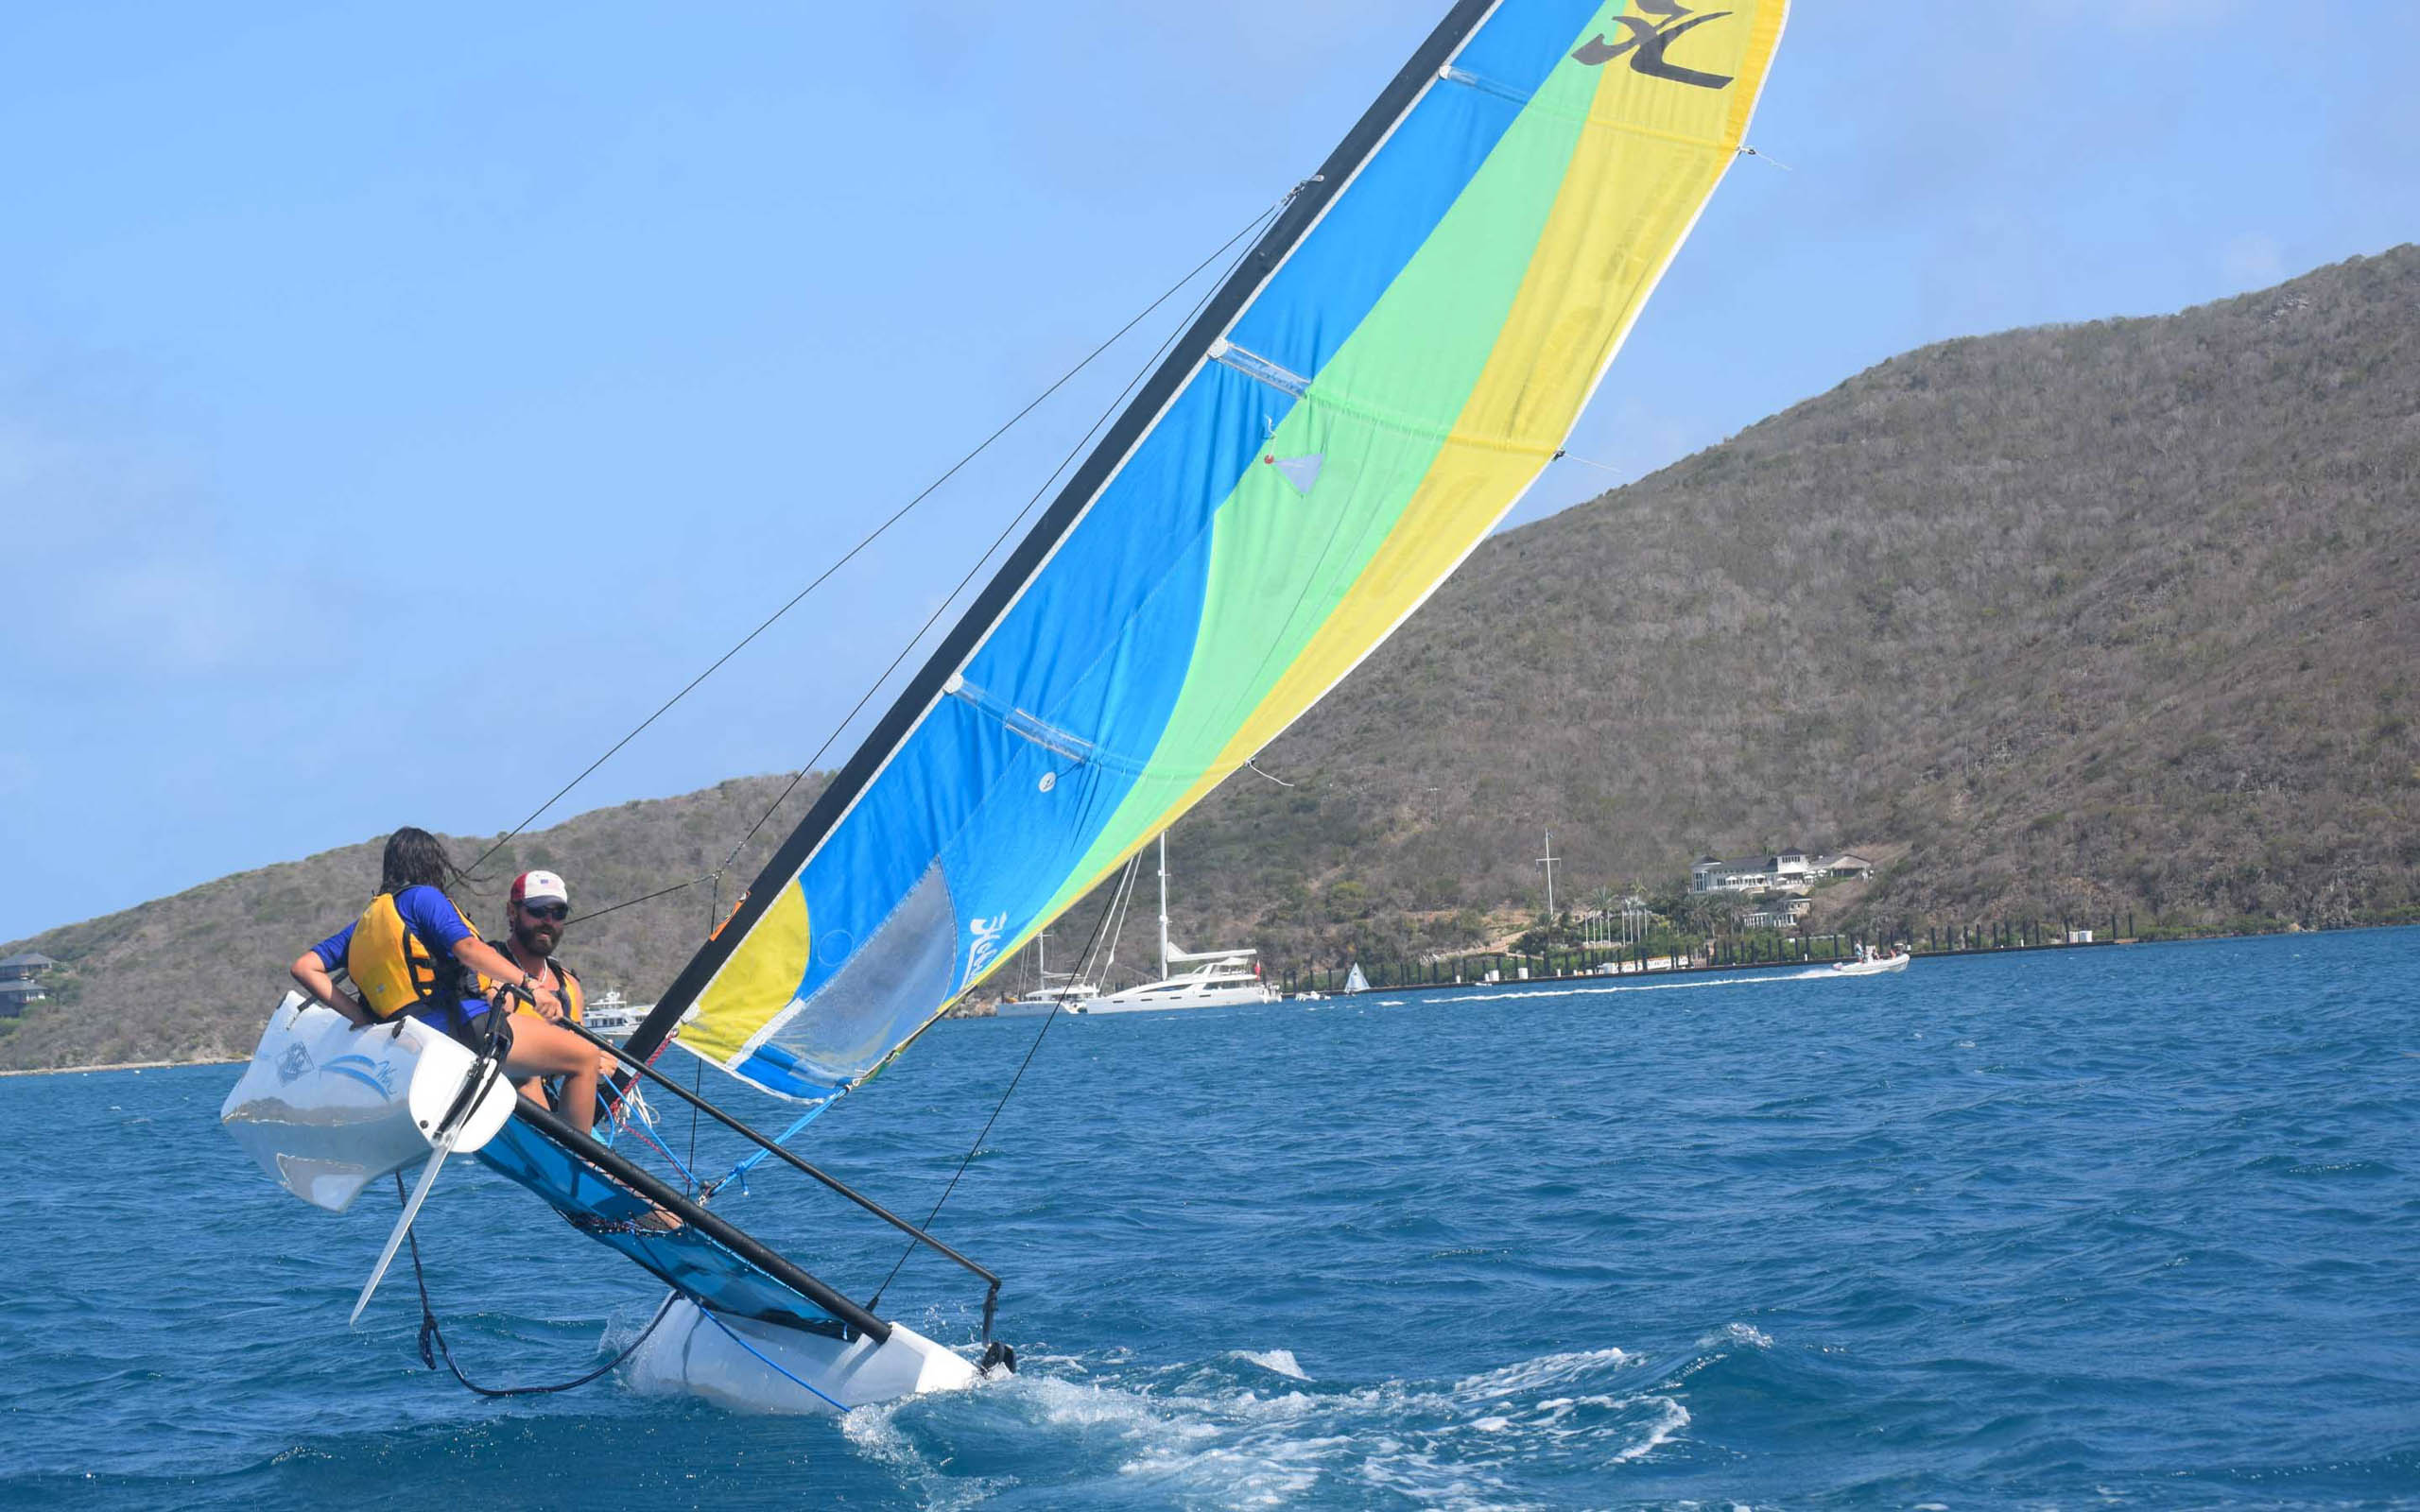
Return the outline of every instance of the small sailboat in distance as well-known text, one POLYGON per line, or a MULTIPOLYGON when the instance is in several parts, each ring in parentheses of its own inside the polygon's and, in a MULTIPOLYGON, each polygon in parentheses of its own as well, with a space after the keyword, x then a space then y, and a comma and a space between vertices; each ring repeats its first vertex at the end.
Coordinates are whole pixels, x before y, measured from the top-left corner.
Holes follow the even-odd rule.
MULTIPOLYGON (((678 1098, 809 1180, 805 1197, 852 1204, 987 1285, 981 1334, 990 1339, 997 1277, 650 1065, 667 1044, 798 1107, 800 1127, 864 1085, 959 999, 1298 718, 1416 610, 1548 467, 1741 142, 1783 27, 1787 0, 1735 0, 1720 10, 1669 0, 1460 0, 1321 166, 1288 197, 1056 497, 754 880, 738 910, 684 967, 624 1044, 617 1091, 643 1078, 652 1099, 678 1098)), ((842 1289, 732 1221, 738 1184, 667 1180, 638 1149, 591 1138, 527 1098, 498 1119, 495 1085, 427 1035, 344 1025, 325 1007, 283 1008, 222 1115, 273 1177, 332 1205, 441 1147, 471 1154, 659 1280, 670 1294, 625 1365, 630 1380, 755 1408, 826 1412, 977 1380, 975 1362, 878 1313, 880 1289, 842 1289)))
POLYGON ((996 1005, 995 1016, 1004 1018, 1046 1016, 1064 1007, 1074 1012, 1099 994, 1099 987, 1077 971, 1051 972, 1047 964, 1047 944, 1050 931, 1038 932, 1032 944, 1035 955, 1035 979, 1031 989, 1011 998, 1005 998, 996 1005))

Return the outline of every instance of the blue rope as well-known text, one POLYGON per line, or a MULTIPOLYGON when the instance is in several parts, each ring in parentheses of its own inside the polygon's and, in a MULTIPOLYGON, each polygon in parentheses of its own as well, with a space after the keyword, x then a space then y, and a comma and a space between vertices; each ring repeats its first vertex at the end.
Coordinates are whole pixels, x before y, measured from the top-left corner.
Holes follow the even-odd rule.
POLYGON ((699 1185, 689 1166, 669 1149, 668 1145, 639 1129, 639 1125, 634 1123, 630 1126, 645 1143, 665 1156, 681 1173, 693 1190, 699 1185))
MULTIPOLYGON (((700 1185, 691 1169, 663 1143, 650 1133, 642 1114, 634 1110, 624 1115, 599 1092, 599 1109, 605 1119, 606 1135, 601 1142, 609 1148, 614 1148, 616 1136, 626 1129, 646 1145, 661 1154, 678 1169, 694 1192, 700 1185)), ((629 1107, 627 1100, 622 1106, 629 1107)))
POLYGON ((726 1324, 711 1310, 700 1304, 697 1309, 700 1314, 712 1322, 729 1338, 773 1370, 844 1414, 851 1409, 797 1376, 757 1349, 726 1324))
MULTIPOLYGON (((785 1144, 838 1101, 838 1093, 812 1107, 772 1141, 775 1145, 785 1144)), ((737 1163, 729 1175, 714 1185, 716 1191, 735 1179, 740 1180, 743 1194, 747 1191, 744 1179, 746 1174, 772 1153, 769 1149, 760 1148, 737 1163)))

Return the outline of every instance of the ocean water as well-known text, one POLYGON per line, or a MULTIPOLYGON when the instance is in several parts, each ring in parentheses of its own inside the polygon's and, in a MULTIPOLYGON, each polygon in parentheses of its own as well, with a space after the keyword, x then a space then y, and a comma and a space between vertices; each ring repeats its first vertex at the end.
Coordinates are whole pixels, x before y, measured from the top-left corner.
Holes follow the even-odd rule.
MULTIPOLYGON (((487 1402, 418 1364, 411 1273, 402 1265, 354 1332, 344 1316, 396 1210, 387 1192, 328 1216, 274 1189, 214 1125, 233 1067, 0 1079, 0 1506, 283 1507, 2223 1507, 2420 1505, 2420 929, 1923 961, 1902 975, 1533 988, 1058 1022, 935 1227, 1007 1278, 998 1328, 1025 1363, 1015 1381, 822 1419, 742 1416, 605 1382, 564 1395, 487 1402)), ((495 1383, 562 1380, 599 1364, 656 1301, 644 1278, 471 1161, 458 1161, 424 1212, 430 1290, 466 1369, 495 1383)), ((907 1213, 931 1207, 1034 1037, 1033 1020, 942 1023, 898 1066, 809 1132, 804 1149, 907 1213)), ((791 1174, 764 1171, 717 1206, 861 1298, 898 1257, 886 1233, 791 1174)), ((980 1294, 943 1263, 918 1258, 891 1287, 885 1310, 949 1341, 972 1344, 980 1294)), ((722 1170, 735 1152, 666 1113, 657 1134, 677 1154, 722 1170)))

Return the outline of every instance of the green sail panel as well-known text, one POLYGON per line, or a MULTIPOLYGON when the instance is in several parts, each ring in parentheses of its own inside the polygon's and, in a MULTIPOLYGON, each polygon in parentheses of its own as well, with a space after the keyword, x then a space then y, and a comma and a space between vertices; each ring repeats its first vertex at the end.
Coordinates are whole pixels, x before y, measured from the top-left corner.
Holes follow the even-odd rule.
POLYGON ((632 1043, 645 1054, 694 1003, 681 1043, 739 1075, 790 1097, 826 1100, 861 1081, 962 993, 1308 708, 1401 623, 1504 515, 1553 456, 1739 144, 1783 26, 1782 0, 1701 12, 1670 1, 1503 0, 1458 8, 1264 240, 756 884, 743 910, 685 972, 632 1043))

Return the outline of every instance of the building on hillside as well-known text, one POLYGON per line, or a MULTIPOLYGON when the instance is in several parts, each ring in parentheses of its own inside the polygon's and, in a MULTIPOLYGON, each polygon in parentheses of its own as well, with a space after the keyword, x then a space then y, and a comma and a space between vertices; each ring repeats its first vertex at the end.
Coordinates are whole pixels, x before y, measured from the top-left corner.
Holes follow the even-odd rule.
POLYGON ((1742 925, 1749 929, 1788 930, 1796 926, 1813 906, 1813 900, 1802 893, 1779 896, 1740 916, 1742 925))
POLYGON ((30 1004, 44 1000, 48 994, 40 979, 43 973, 59 965, 56 960, 42 954, 28 952, 0 959, 0 1018, 16 1017, 30 1004))
POLYGON ((1793 850, 1730 860, 1707 855, 1692 866, 1690 889, 1693 894, 1726 892, 1805 892, 1816 883, 1837 877, 1863 877, 1872 871, 1872 863, 1852 853, 1815 857, 1805 851, 1793 850))
POLYGON ((1692 867, 1690 890, 1694 894, 1707 894, 1719 892, 1761 890, 1765 885, 1764 856, 1729 860, 1707 854, 1692 867))

